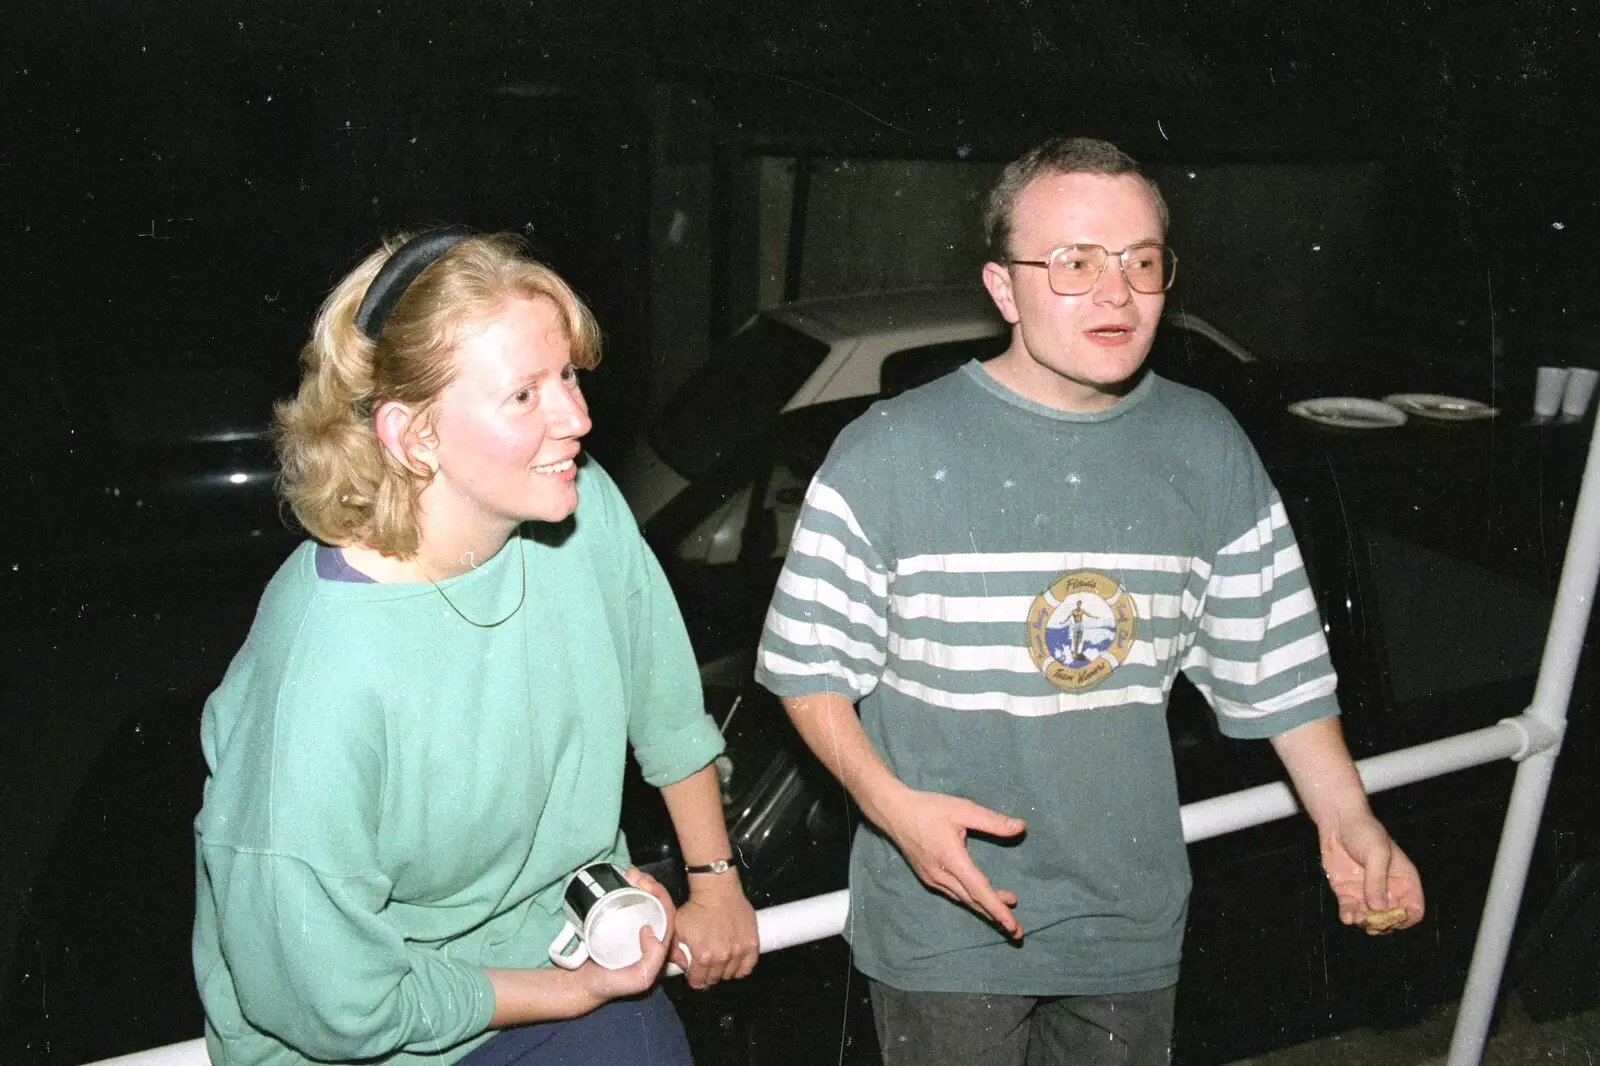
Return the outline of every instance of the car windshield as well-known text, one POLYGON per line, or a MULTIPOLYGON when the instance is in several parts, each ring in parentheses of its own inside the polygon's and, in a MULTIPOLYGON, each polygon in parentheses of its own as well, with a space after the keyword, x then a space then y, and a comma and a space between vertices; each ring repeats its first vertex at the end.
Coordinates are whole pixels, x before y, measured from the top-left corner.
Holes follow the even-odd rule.
POLYGON ((681 476, 690 481, 721 480, 747 473, 751 462, 758 462, 781 408, 822 362, 829 349, 825 344, 789 326, 760 315, 734 336, 672 394, 650 432, 650 443, 663 460, 681 476))

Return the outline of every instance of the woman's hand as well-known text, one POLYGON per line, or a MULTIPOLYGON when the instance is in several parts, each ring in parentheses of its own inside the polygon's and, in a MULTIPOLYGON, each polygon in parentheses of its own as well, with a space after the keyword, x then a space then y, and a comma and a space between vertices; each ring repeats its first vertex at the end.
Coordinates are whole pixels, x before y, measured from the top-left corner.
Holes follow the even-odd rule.
POLYGON ((648 923, 640 929, 641 958, 635 964, 619 969, 606 969, 590 958, 575 972, 582 976, 586 989, 597 999, 596 1006, 613 999, 637 995, 649 990, 655 983, 668 957, 669 947, 675 943, 676 910, 669 894, 657 880, 635 867, 626 870, 626 878, 633 886, 647 891, 661 903, 666 913, 665 936, 658 940, 653 929, 648 923))
POLYGON ((678 912, 677 939, 689 948, 691 959, 685 960, 681 951, 674 955, 692 988, 702 989, 720 981, 746 977, 755 966, 759 951, 759 940, 755 913, 745 896, 736 869, 720 874, 694 874, 689 876, 691 897, 678 912))

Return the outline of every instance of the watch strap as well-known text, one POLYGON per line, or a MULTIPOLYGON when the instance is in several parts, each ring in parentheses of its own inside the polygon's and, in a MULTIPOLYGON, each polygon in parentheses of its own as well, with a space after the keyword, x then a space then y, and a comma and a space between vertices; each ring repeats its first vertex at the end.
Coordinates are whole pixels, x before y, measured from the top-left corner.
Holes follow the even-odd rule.
POLYGON ((687 874, 723 874, 732 868, 732 858, 722 858, 706 864, 690 865, 686 864, 684 868, 687 874))

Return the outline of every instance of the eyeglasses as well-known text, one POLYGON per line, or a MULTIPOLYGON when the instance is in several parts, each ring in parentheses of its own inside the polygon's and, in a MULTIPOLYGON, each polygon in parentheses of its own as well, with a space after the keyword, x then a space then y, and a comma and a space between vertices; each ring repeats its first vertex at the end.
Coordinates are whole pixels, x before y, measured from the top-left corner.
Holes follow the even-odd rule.
POLYGON ((1110 257, 1117 257, 1122 274, 1130 289, 1138 293, 1153 294, 1164 292, 1173 285, 1177 259, 1173 250, 1160 243, 1143 243, 1129 246, 1120 251, 1113 252, 1094 244, 1071 245, 1054 249, 1045 260, 1009 259, 1010 264, 1037 266, 1047 268, 1050 289, 1058 295, 1074 296, 1088 294, 1100 280, 1110 257))

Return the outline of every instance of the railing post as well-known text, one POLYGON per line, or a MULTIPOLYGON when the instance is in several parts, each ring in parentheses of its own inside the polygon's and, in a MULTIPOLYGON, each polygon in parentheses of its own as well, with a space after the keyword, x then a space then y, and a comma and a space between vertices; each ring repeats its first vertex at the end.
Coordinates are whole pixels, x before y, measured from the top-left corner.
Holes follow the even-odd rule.
MULTIPOLYGON (((1518 768, 1448 1057, 1448 1066, 1475 1066, 1480 1063, 1508 952, 1557 754, 1554 748, 1528 756, 1518 768)), ((1559 735, 1565 728, 1567 709, 1600 574, 1600 422, 1597 418, 1587 458, 1542 661, 1528 717, 1559 735)))

